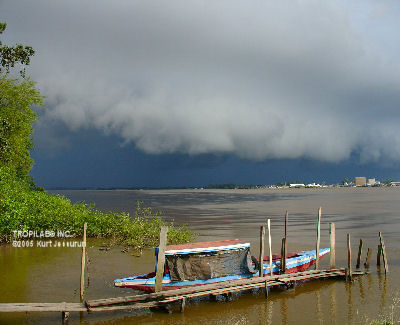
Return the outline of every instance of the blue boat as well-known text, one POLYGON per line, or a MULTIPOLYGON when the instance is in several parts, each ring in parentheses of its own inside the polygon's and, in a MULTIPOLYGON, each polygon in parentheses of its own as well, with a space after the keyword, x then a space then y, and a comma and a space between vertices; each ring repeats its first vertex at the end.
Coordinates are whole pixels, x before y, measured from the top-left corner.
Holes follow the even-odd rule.
MULTIPOLYGON (((228 240, 185 244, 179 245, 167 246, 165 252, 165 264, 164 275, 162 281, 163 290, 169 290, 181 288, 208 284, 244 278, 259 276, 259 261, 250 254, 250 244, 237 239, 233 240, 228 240)), ((127 288, 148 292, 154 292, 155 280, 156 271, 150 273, 123 278, 114 280, 114 287, 127 288)), ((316 250, 291 253, 286 254, 286 273, 292 273, 306 270, 316 263, 316 250)), ((273 274, 280 274, 281 255, 272 255, 272 268, 273 274)), ((270 269, 269 256, 264 256, 263 261, 264 268, 263 276, 270 276, 270 269)), ((321 258, 330 252, 329 248, 324 248, 319 250, 319 257, 321 258)), ((158 255, 158 247, 155 250, 156 258, 158 255)))

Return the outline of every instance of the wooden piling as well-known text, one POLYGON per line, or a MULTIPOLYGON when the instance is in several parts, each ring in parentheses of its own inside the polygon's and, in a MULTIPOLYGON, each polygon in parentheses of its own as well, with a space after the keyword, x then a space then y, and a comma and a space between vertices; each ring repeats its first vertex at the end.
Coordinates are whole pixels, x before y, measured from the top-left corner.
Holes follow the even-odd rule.
POLYGON ((185 308, 186 302, 186 298, 183 298, 181 299, 180 312, 183 313, 185 308))
POLYGON ((273 274, 272 259, 272 251, 271 234, 271 230, 270 219, 268 219, 267 222, 268 228, 269 246, 269 260, 270 276, 274 275, 273 274))
POLYGON ((165 255, 165 249, 167 241, 167 236, 168 228, 167 226, 163 226, 161 227, 160 238, 160 242, 158 252, 157 267, 155 285, 155 292, 163 291, 162 290, 162 281, 164 273, 165 255))
POLYGON ((322 210, 321 206, 318 211, 317 220, 317 230, 316 247, 316 258, 315 269, 318 270, 319 268, 319 258, 320 240, 320 224, 321 218, 322 210))
POLYGON ((69 312, 67 312, 63 311, 62 314, 62 324, 68 324, 69 318, 69 312))
POLYGON ((269 291, 268 280, 265 281, 265 287, 264 285, 265 289, 265 299, 268 299, 269 291))
POLYGON ((260 244, 259 263, 259 276, 264 276, 263 272, 264 268, 263 260, 264 256, 264 251, 265 233, 265 226, 260 226, 260 244))
POLYGON ((380 266, 380 262, 381 258, 382 247, 381 244, 378 244, 377 257, 377 266, 380 266))
MULTIPOLYGON (((286 262, 287 254, 287 242, 288 244, 287 236, 288 220, 288 212, 286 209, 285 216, 285 229, 284 233, 285 241, 285 260, 286 262)), ((286 269, 286 264, 285 267, 286 269)))
POLYGON ((387 273, 389 272, 388 267, 387 257, 385 245, 382 234, 380 231, 379 234, 381 248, 383 260, 385 273, 387 273))
POLYGON ((362 249, 363 243, 362 239, 360 239, 358 252, 357 259, 356 268, 359 269, 360 267, 361 261, 362 249))
POLYGON ((286 257, 285 259, 286 254, 285 250, 286 242, 286 238, 284 237, 282 238, 281 253, 281 261, 280 274, 285 274, 286 272, 286 257))
POLYGON ((83 228, 83 235, 82 248, 81 267, 80 287, 80 301, 82 302, 84 301, 85 285, 85 275, 86 255, 86 236, 87 224, 85 221, 83 228))
POLYGON ((367 254, 366 259, 364 265, 365 268, 369 268, 370 264, 371 257, 372 253, 372 249, 370 248, 367 249, 367 254))
POLYGON ((347 265, 348 273, 348 280, 352 281, 352 266, 351 245, 351 239, 350 234, 347 234, 347 255, 348 261, 347 265))
POLYGON ((330 269, 334 269, 335 267, 335 225, 334 223, 330 223, 329 233, 330 235, 330 269))

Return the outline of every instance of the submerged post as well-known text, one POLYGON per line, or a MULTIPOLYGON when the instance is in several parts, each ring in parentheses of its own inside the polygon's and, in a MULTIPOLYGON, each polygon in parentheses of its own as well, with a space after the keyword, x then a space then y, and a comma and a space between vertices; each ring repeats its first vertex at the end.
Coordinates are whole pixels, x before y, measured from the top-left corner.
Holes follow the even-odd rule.
POLYGON ((382 247, 381 244, 378 244, 377 255, 377 266, 380 266, 380 262, 381 258, 382 247))
POLYGON ((347 253, 348 263, 347 267, 348 271, 348 280, 352 281, 352 267, 351 258, 352 260, 351 253, 351 241, 350 234, 347 234, 347 253))
POLYGON ((330 235, 330 268, 333 269, 335 268, 335 225, 334 223, 330 223, 329 233, 330 235))
POLYGON ((264 276, 263 272, 264 268, 263 260, 264 256, 264 251, 265 233, 265 226, 260 226, 260 244, 259 263, 259 275, 260 277, 264 276))
POLYGON ((362 249, 363 243, 362 239, 360 239, 358 252, 357 261, 356 268, 359 269, 360 267, 361 261, 362 249))
POLYGON ((388 273, 388 265, 386 252, 385 245, 381 232, 379 232, 379 236, 380 240, 381 251, 383 259, 385 273, 388 273))
POLYGON ((86 254, 86 236, 87 224, 85 221, 83 228, 83 235, 82 248, 81 267, 80 287, 80 301, 82 302, 84 301, 85 285, 85 274, 86 254))
POLYGON ((165 257, 165 249, 167 241, 167 236, 168 228, 167 226, 163 226, 161 227, 160 236, 160 240, 158 252, 157 265, 156 275, 155 286, 155 292, 163 291, 162 290, 162 281, 164 273, 165 257))
POLYGON ((371 257, 372 253, 372 249, 370 248, 367 249, 367 254, 366 259, 364 265, 365 268, 369 268, 371 257))
POLYGON ((268 219, 267 222, 268 228, 269 246, 269 260, 270 276, 274 275, 273 274, 272 259, 272 251, 271 234, 271 230, 270 219, 268 219))
POLYGON ((322 210, 321 206, 318 211, 317 220, 317 230, 316 247, 316 258, 315 269, 318 270, 319 268, 319 257, 320 239, 320 225, 322 210))

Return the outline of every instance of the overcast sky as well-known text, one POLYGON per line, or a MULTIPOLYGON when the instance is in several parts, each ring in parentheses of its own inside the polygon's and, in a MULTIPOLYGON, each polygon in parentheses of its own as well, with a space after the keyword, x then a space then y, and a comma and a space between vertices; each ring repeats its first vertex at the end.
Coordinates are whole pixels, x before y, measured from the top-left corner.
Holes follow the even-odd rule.
MULTIPOLYGON (((73 162, 73 149, 81 135, 96 134, 81 152, 82 158, 89 147, 115 148, 139 157, 156 160, 169 155, 193 162, 210 156, 217 166, 232 158, 245 165, 306 161, 312 164, 326 164, 327 168, 357 164, 363 171, 367 165, 399 176, 400 146, 400 19, 400 3, 396 1, 297 1, 291 0, 269 1, 195 1, 71 0, 65 1, 43 0, 28 1, 0 0, 0 20, 9 24, 2 40, 9 44, 20 42, 33 46, 36 52, 28 72, 46 97, 46 109, 36 127, 36 164, 59 163, 64 155, 69 155, 68 161, 73 162)), ((122 175, 114 174, 115 181, 122 175)), ((97 185, 94 178, 88 182, 97 185)), ((74 172, 66 168, 65 174, 74 172)))

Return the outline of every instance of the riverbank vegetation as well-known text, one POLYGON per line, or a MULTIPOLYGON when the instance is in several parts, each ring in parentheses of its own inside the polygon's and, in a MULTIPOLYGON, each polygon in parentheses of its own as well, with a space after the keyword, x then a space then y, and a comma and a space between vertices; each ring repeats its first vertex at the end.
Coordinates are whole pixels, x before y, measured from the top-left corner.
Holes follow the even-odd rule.
MULTIPOLYGON (((33 162, 29 151, 33 149, 33 124, 37 118, 32 106, 42 106, 44 99, 36 87, 35 83, 25 76, 25 66, 29 64, 30 58, 35 52, 31 47, 19 44, 12 46, 3 45, 0 40, 0 243, 12 240, 14 231, 68 231, 77 236, 83 232, 83 224, 87 222, 87 235, 93 237, 103 237, 112 238, 113 243, 140 248, 158 245, 159 235, 161 226, 166 225, 171 226, 168 235, 168 243, 175 243, 188 242, 194 234, 184 226, 173 227, 174 225, 163 220, 159 212, 155 212, 150 208, 145 208, 138 202, 134 216, 124 213, 103 213, 95 209, 93 205, 82 203, 72 203, 67 198, 46 193, 44 189, 36 186, 34 181, 30 174, 33 162), (11 70, 19 67, 20 77, 11 76, 11 70)), ((7 24, 0 22, 0 35, 4 32, 7 24)))

